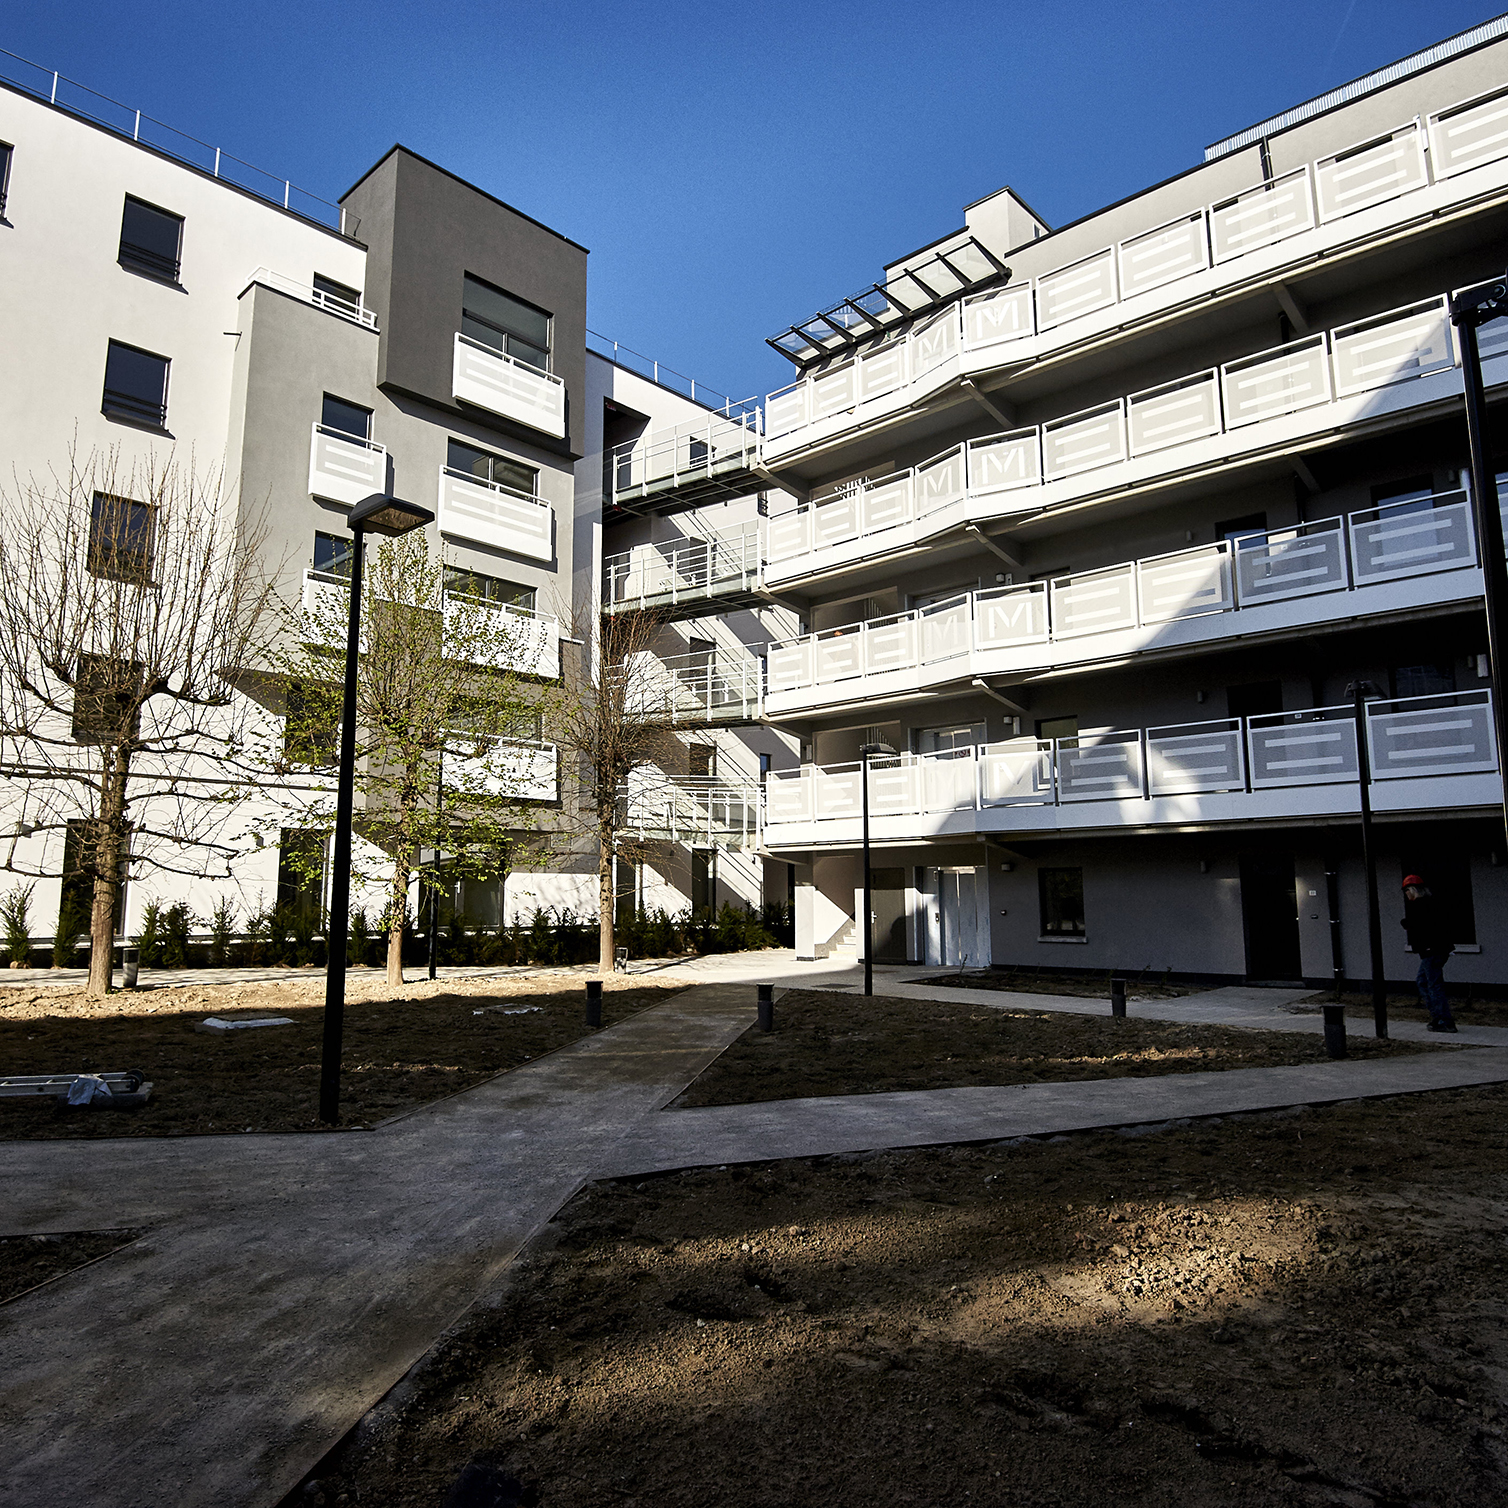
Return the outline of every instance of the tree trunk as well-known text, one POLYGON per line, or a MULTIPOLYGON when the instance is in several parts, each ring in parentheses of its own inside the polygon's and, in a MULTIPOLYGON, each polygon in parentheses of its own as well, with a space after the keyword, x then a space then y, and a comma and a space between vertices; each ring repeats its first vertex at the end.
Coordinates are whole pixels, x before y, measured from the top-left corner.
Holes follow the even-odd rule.
POLYGON ((103 999, 110 993, 113 974, 113 948, 124 822, 125 755, 118 752, 113 759, 107 752, 102 779, 94 849, 94 869, 90 929, 91 944, 86 999, 103 999))
POLYGON ((615 892, 614 853, 610 842, 605 838, 599 838, 599 934, 600 944, 598 972, 603 975, 613 972, 615 965, 615 892))
POLYGON ((409 853, 404 849, 396 862, 388 912, 387 984, 397 987, 404 984, 402 954, 408 887, 411 872, 409 853))

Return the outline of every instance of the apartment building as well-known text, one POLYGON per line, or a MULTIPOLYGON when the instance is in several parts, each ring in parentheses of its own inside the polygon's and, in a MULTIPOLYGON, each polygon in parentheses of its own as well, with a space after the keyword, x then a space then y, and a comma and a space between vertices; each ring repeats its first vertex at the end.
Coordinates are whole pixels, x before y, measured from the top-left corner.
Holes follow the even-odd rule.
MULTIPOLYGON (((800 742, 801 765, 768 776, 762 841, 769 860, 794 866, 799 951, 809 958, 853 942, 861 907, 862 745, 889 747, 868 761, 877 958, 1310 982, 1369 975, 1359 816, 1361 753, 1369 765, 1388 977, 1411 977, 1397 890, 1403 873, 1423 872, 1457 921, 1456 981, 1507 983, 1508 881, 1456 339, 1445 296, 1503 270, 1508 239, 1508 18, 1501 18, 1210 146, 1197 166, 1070 224, 1052 228, 1010 187, 965 208, 963 227, 886 264, 880 282, 771 338, 797 379, 765 400, 760 434, 728 417, 692 441, 651 435, 623 443, 614 472, 617 499, 669 508, 722 484, 785 490, 766 522, 759 573, 764 591, 801 616, 801 631, 768 646, 763 716, 800 742)), ((1508 321, 1479 332, 1499 455, 1508 371, 1508 321)))
MULTIPOLYGON (((584 451, 586 248, 400 146, 389 151, 337 202, 324 202, 53 74, 0 57, 0 352, 6 401, 0 408, 0 457, 19 478, 67 467, 69 452, 119 453, 122 474, 149 455, 222 471, 247 520, 256 519, 289 600, 348 590, 351 505, 375 491, 407 497, 436 512, 431 534, 458 593, 486 604, 511 625, 517 670, 544 683, 559 675, 563 617, 570 615, 576 541, 575 464, 584 451)), ((229 885, 192 874, 132 873, 120 928, 135 932, 146 900, 186 900, 201 918, 226 894, 246 913, 264 905, 317 901, 288 856, 306 837, 295 828, 261 847, 238 831, 221 835, 239 848, 229 885)), ((14 863, 43 874, 31 911, 38 929, 50 933, 68 861, 68 832, 29 820, 22 780, 6 781, 5 815, 14 863)), ((555 747, 523 740, 518 777, 525 795, 547 806, 560 795, 555 747)), ((509 908, 496 883, 458 897, 477 920, 495 922, 509 908)), ((278 687, 243 686, 275 727, 284 712, 278 687)), ((534 894, 536 876, 514 875, 509 887, 534 894)))

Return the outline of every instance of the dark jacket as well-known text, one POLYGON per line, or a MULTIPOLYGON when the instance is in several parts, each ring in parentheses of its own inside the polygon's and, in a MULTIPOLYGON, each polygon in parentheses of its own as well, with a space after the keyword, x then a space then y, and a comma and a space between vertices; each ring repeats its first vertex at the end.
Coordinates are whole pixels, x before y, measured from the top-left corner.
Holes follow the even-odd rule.
POLYGON ((1452 926, 1433 894, 1426 890, 1416 899, 1410 900, 1405 896, 1405 915, 1402 921, 1410 945, 1419 955, 1432 955, 1447 954, 1453 951, 1452 926))

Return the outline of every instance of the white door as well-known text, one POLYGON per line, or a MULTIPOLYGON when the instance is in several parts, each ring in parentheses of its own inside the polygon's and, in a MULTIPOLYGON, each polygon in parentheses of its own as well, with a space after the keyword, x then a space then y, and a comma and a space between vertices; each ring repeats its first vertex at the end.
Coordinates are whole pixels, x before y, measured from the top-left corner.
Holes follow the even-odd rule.
POLYGON ((978 956, 977 943, 976 870, 972 867, 931 868, 926 871, 927 889, 918 896, 925 909, 926 963, 939 966, 981 966, 989 960, 978 956))

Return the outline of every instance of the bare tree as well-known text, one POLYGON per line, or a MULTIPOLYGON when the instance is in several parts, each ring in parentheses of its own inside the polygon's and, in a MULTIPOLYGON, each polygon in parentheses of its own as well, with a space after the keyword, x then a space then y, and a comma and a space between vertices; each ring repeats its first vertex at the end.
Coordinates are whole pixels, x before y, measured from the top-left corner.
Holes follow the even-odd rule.
MULTIPOLYGON (((439 884, 438 872, 420 869, 423 850, 449 853, 448 878, 504 879, 524 854, 537 858, 548 849, 554 825, 546 801, 553 799, 555 772, 541 767, 554 757, 537 739, 552 702, 550 636, 546 623, 528 611, 486 600, 476 579, 443 564, 422 532, 384 542, 368 555, 363 588, 362 648, 357 690, 357 829, 382 855, 377 863, 358 861, 357 878, 385 887, 388 981, 402 984, 402 951, 409 887, 416 872, 439 884)), ((311 765, 307 794, 297 797, 297 819, 306 830, 330 830, 348 607, 347 591, 333 584, 291 622, 279 665, 286 687, 286 736, 275 763, 280 772, 311 765)), ((302 862, 323 862, 323 844, 302 850, 302 862)))
POLYGON ((640 862, 660 845, 640 840, 628 820, 627 790, 631 775, 646 766, 671 762, 676 685, 654 652, 666 619, 653 609, 612 614, 581 613, 578 634, 595 652, 576 656, 561 706, 560 741, 570 754, 577 789, 563 804, 563 825, 596 851, 599 912, 599 971, 611 971, 615 963, 616 862, 640 862))
MULTIPOLYGON (((217 469, 202 472, 170 453, 123 466, 117 449, 70 455, 65 473, 19 481, 0 497, 0 748, 19 831, 70 832, 74 869, 63 880, 91 887, 89 997, 108 994, 122 876, 155 871, 200 877, 226 875, 239 850, 225 835, 230 813, 255 790, 244 782, 242 760, 261 710, 235 689, 235 675, 263 658, 276 624, 274 579, 263 562, 264 533, 257 522, 239 518, 239 500, 217 469)), ((13 839, 4 867, 27 875, 42 867, 19 860, 13 839)))

